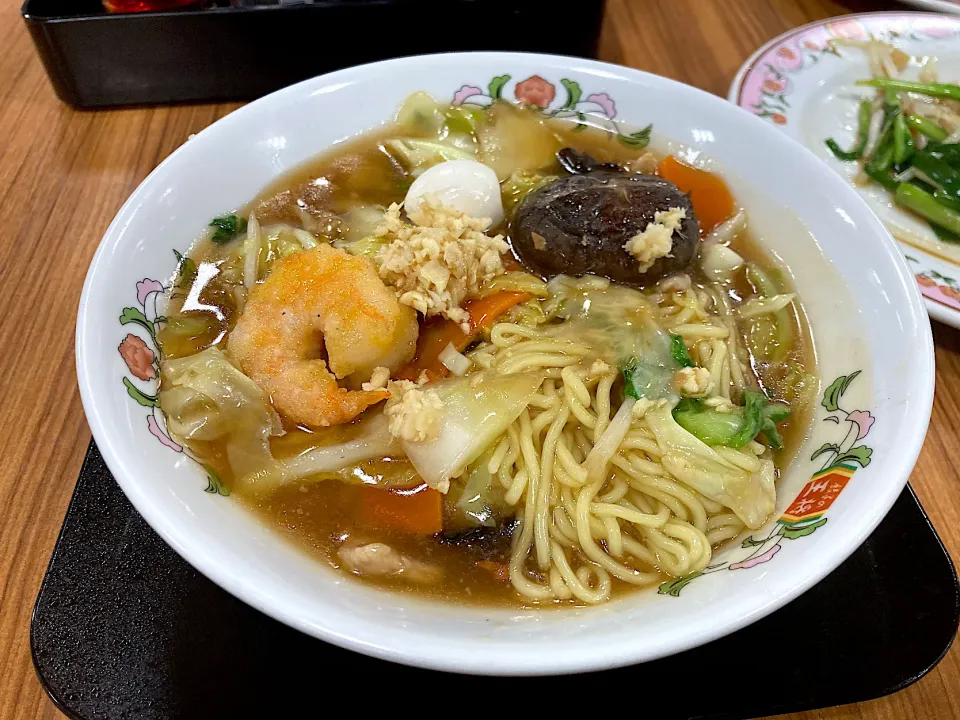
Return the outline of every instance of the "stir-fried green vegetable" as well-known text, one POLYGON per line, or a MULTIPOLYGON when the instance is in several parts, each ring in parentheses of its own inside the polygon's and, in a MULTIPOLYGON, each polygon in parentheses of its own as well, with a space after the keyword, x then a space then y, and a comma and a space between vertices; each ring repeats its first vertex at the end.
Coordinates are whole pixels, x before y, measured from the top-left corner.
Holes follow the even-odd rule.
POLYGON ((849 151, 843 151, 833 138, 828 138, 825 142, 827 146, 839 160, 850 161, 859 159, 863 154, 869 135, 869 128, 872 111, 872 103, 868 100, 863 100, 860 104, 858 114, 858 137, 857 142, 853 150, 849 151))
POLYGON ((245 219, 233 214, 215 218, 209 223, 210 227, 216 228, 210 239, 216 244, 225 244, 246 231, 247 223, 245 219))
POLYGON ((906 122, 912 129, 934 141, 941 142, 948 138, 948 132, 931 121, 918 115, 906 115, 906 122))
POLYGON ((953 167, 960 165, 960 144, 954 143, 949 144, 935 143, 930 143, 924 150, 943 160, 953 167))
POLYGON ((775 424, 786 419, 791 412, 785 404, 769 401, 763 393, 748 388, 744 393, 744 407, 730 412, 722 412, 704 405, 701 400, 684 398, 673 411, 675 420, 686 430, 708 445, 720 445, 736 448, 742 447, 762 433, 771 447, 779 450, 782 446, 782 439, 775 424))
POLYGON ((856 85, 874 87, 888 90, 911 92, 937 98, 960 100, 960 85, 944 83, 925 83, 889 78, 874 78, 867 80, 857 81, 856 85))
POLYGON ((943 160, 929 153, 919 152, 913 160, 913 166, 922 171, 941 188, 953 197, 960 198, 960 173, 943 160))
POLYGON ((904 163, 914 151, 915 147, 915 143, 902 113, 898 113, 894 116, 893 133, 893 162, 898 165, 904 163))
POLYGON ((910 183, 901 183, 897 188, 895 195, 896 202, 918 214, 935 224, 955 234, 960 234, 960 214, 938 201, 935 196, 910 183))

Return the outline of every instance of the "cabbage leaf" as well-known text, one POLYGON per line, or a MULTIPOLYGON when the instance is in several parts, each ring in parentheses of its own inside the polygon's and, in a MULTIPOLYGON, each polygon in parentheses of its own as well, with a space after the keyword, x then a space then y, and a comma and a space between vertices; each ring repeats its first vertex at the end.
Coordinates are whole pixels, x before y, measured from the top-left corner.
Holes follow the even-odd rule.
POLYGON ((224 353, 214 346, 194 355, 164 362, 159 400, 166 417, 168 430, 173 438, 188 446, 191 440, 216 441, 224 444, 232 472, 236 476, 242 476, 260 469, 272 461, 269 444, 270 436, 283 433, 279 418, 256 383, 231 364, 224 353))
POLYGON ((542 383, 544 376, 539 373, 521 373, 502 375, 483 373, 448 379, 431 385, 437 392, 443 404, 439 435, 434 439, 420 442, 402 441, 408 457, 426 483, 443 493, 448 491, 451 478, 456 477, 500 437, 525 408, 542 383))
POLYGON ((758 529, 773 512, 776 499, 773 462, 762 458, 760 472, 750 473, 732 464, 700 440, 680 426, 674 419, 669 405, 649 410, 644 417, 655 436, 662 453, 662 464, 673 476, 703 495, 730 508, 751 529, 758 529))

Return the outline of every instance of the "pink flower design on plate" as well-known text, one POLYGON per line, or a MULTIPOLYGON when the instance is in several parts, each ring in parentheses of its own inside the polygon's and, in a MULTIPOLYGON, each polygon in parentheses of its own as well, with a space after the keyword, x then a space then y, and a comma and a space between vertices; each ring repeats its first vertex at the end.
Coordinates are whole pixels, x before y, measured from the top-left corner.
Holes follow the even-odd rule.
POLYGON ((848 413, 847 420, 858 427, 858 433, 855 441, 858 441, 865 437, 869 432, 876 419, 871 415, 869 411, 856 410, 848 413))
POLYGON ((483 92, 481 88, 473 86, 463 85, 454 95, 452 103, 454 105, 461 105, 468 99, 472 97, 483 95, 483 92))
POLYGON ((748 569, 769 561, 779 552, 781 547, 778 543, 761 555, 740 562, 729 564, 728 570, 748 569))
POLYGON ((153 364, 155 357, 153 352, 140 337, 133 334, 128 334, 121 343, 118 349, 130 372, 139 379, 144 381, 156 379, 156 371, 153 364))
POLYGON ((586 97, 586 101, 595 103, 601 107, 608 118, 613 119, 616 115, 616 106, 614 100, 606 93, 595 93, 586 97))
POLYGON ((163 285, 159 281, 147 278, 146 278, 136 283, 137 299, 140 306, 144 306, 149 295, 163 291, 163 285))
POLYGON ((848 20, 839 20, 826 24, 826 28, 832 37, 841 38, 853 39, 862 37, 866 35, 866 31, 862 24, 856 20, 846 19, 848 20))
POLYGON ((148 431, 155 437, 165 446, 176 452, 182 452, 183 448, 172 440, 160 427, 153 413, 147 417, 148 431))
POLYGON ((763 86, 764 90, 774 93, 781 93, 786 87, 786 83, 782 81, 774 79, 768 79, 764 81, 763 86))
POLYGON ((792 60, 796 59, 797 55, 795 51, 789 48, 784 46, 779 48, 776 54, 782 58, 789 60, 792 60))
POLYGON ((809 40, 803 41, 803 46, 807 49, 814 52, 819 51, 820 47, 814 42, 809 40))
POLYGON ((941 38, 949 36, 955 33, 956 31, 952 23, 947 23, 945 22, 941 24, 940 23, 923 27, 919 30, 929 37, 934 38, 941 38))

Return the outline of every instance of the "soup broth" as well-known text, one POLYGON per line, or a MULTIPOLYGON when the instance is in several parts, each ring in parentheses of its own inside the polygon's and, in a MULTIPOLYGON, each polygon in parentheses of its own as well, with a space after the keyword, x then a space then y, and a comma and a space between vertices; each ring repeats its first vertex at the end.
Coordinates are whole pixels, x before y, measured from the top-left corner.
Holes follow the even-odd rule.
MULTIPOLYGON (((465 512, 463 481, 455 478, 448 493, 441 497, 422 480, 413 462, 399 452, 290 480, 270 489, 237 477, 225 437, 199 432, 181 440, 225 490, 266 523, 327 564, 385 588, 459 602, 517 605, 582 604, 585 600, 567 589, 580 581, 591 592, 611 576, 605 598, 672 577, 667 568, 615 546, 614 536, 600 533, 597 548, 644 576, 644 582, 627 582, 576 551, 568 522, 548 540, 571 553, 569 577, 561 564, 537 565, 534 548, 519 571, 512 558, 523 538, 524 501, 503 504, 511 489, 497 485, 497 472, 492 472, 496 510, 488 515, 465 512), (342 559, 344 546, 382 544, 406 560, 402 573, 364 574, 342 559), (510 572, 522 572, 533 587, 554 587, 553 595, 519 592, 510 572), (443 526, 430 533, 420 517, 434 512, 433 503, 439 503, 443 526)), ((771 458, 779 473, 792 459, 808 426, 816 381, 813 345, 801 305, 791 294, 788 276, 741 223, 701 228, 703 236, 726 231, 728 236, 716 240, 740 258, 741 266, 720 282, 695 261, 673 290, 668 279, 644 288, 637 308, 609 326, 619 309, 602 316, 596 308, 620 308, 619 292, 637 292, 601 282, 586 290, 571 279, 566 286, 552 282, 549 297, 528 297, 503 318, 522 327, 526 313, 555 314, 534 328, 545 329, 552 343, 584 342, 592 327, 599 334, 578 368, 623 365, 613 348, 622 329, 640 327, 646 318, 690 318, 687 322, 668 321, 657 337, 681 337, 689 355, 706 369, 718 351, 713 339, 732 327, 740 359, 713 372, 728 388, 729 410, 741 399, 736 387, 758 388, 770 399, 790 407, 789 417, 776 423, 782 438, 779 449, 762 448, 752 436, 747 466, 771 458), (780 308, 744 317, 746 303, 790 297, 780 308), (701 336, 677 334, 693 322, 713 323, 716 333, 701 336), (550 330, 569 324, 571 334, 550 330)), ((256 249, 256 279, 263 285, 276 263, 304 250, 303 235, 373 258, 365 245, 391 203, 402 203, 418 173, 407 164, 415 149, 398 152, 396 138, 435 139, 436 127, 406 107, 395 124, 339 145, 270 184, 238 217, 256 216, 263 236, 256 249)), ((485 134, 498 127, 500 149, 487 164, 498 173, 507 222, 488 231, 511 232, 510 215, 532 186, 569 174, 555 156, 565 147, 636 173, 677 175, 665 157, 625 145, 607 131, 544 119, 538 111, 499 104, 482 112, 435 106, 446 118, 446 131, 466 153, 491 145, 485 134)), ((212 347, 231 352, 231 336, 247 304, 245 243, 240 229, 227 243, 210 233, 198 240, 180 264, 159 336, 164 362, 186 359, 212 347)), ((308 427, 280 414, 282 429, 269 436, 269 453, 277 462, 294 459, 316 448, 337 447, 359 437, 371 409, 352 422, 325 427, 308 427)), ((631 477, 612 465, 594 505, 624 503, 648 513, 679 512, 694 522, 692 513, 653 487, 644 495, 641 470, 631 477)), ((557 472, 567 473, 545 499, 547 508, 563 507, 577 488, 567 454, 587 466, 588 447, 577 451, 576 442, 590 441, 590 428, 570 421, 560 429, 564 457, 557 472)), ((624 374, 610 381, 585 380, 584 390, 596 394, 586 410, 613 425, 617 406, 629 396, 624 374), (605 412, 600 388, 611 398, 605 412)), ((633 443, 634 470, 661 460, 654 432, 632 429, 624 442, 633 443)), ((474 368, 506 351, 495 344, 488 326, 462 350, 474 368)), ((511 434, 505 432, 463 475, 471 477, 478 466, 511 457, 511 434)), ((705 500, 706 511, 727 519, 716 546, 740 536, 745 528, 732 513, 718 511, 719 502, 705 500)), ((534 414, 540 410, 526 410, 537 430, 530 451, 544 452, 552 419, 534 414)), ((545 407, 565 386, 559 366, 533 398, 545 407)), ((715 209, 708 209, 701 177, 694 176, 693 203, 702 224, 715 209)), ((632 527, 610 530, 612 520, 600 518, 598 526, 644 543, 647 531, 632 527)), ((701 495, 660 469, 648 477, 668 480, 692 497, 701 495)), ((512 273, 520 273, 524 265, 511 254, 503 262, 512 273)), ((428 327, 444 320, 419 318, 421 341, 428 327)), ((314 357, 327 360, 325 345, 319 338, 314 357)), ((688 403, 697 413, 707 400, 693 398, 688 403)), ((342 384, 359 390, 359 381, 347 379, 342 384)), ((721 179, 711 175, 708 179, 726 191, 721 179)), ((172 385, 164 374, 161 391, 172 385)), ((720 447, 724 459, 735 450, 720 447)))

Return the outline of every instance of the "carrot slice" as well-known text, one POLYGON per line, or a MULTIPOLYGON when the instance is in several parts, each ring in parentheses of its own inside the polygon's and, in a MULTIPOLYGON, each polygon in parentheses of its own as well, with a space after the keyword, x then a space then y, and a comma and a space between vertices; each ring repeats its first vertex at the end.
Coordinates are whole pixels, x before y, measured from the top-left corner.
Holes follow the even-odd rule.
POLYGON ((433 535, 442 531, 442 494, 424 484, 411 490, 396 490, 365 486, 361 490, 361 500, 359 509, 360 523, 383 529, 399 531, 419 535, 433 535))
POLYGON ((490 572, 497 581, 504 582, 509 582, 509 566, 505 564, 489 561, 478 561, 477 566, 490 572))
POLYGON ((439 356, 449 343, 457 350, 462 351, 479 335, 482 330, 490 326, 511 307, 528 299, 531 294, 523 292, 502 291, 486 297, 468 301, 463 306, 469 315, 470 333, 465 333, 458 324, 450 320, 439 318, 428 321, 421 326, 416 355, 413 360, 399 371, 397 378, 416 381, 425 370, 431 381, 445 377, 450 373, 439 360, 439 356))
POLYGON ((723 179, 713 173, 695 168, 681 162, 672 156, 667 156, 658 167, 659 176, 673 183, 682 191, 690 194, 690 198, 702 232, 707 233, 722 222, 733 215, 734 209, 733 197, 723 179))

